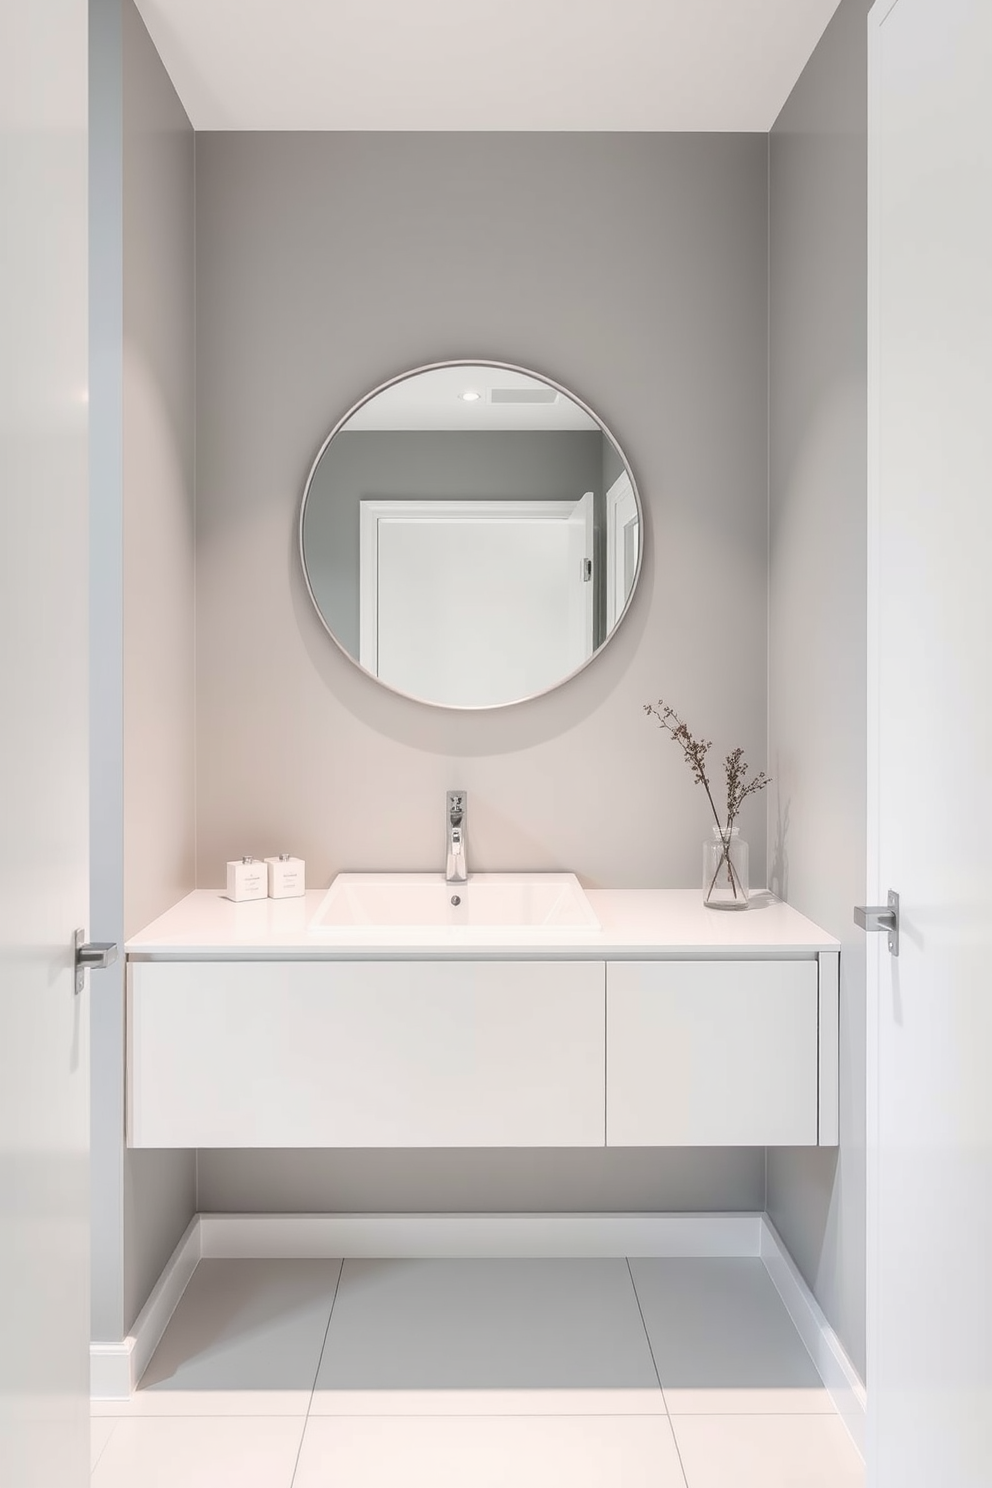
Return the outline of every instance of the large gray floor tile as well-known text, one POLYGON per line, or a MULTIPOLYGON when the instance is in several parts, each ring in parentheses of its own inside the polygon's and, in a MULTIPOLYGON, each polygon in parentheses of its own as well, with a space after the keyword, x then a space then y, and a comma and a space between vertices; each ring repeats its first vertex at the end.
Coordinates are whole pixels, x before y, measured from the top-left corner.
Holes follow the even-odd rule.
POLYGON ((669 1421, 662 1416, 562 1417, 534 1416, 442 1417, 367 1417, 309 1418, 293 1488, 686 1488, 669 1421))
POLYGON ((237 1259, 201 1261, 124 1415, 306 1414, 341 1266, 338 1260, 304 1260, 237 1259))
POLYGON ((312 1410, 313 1414, 478 1413, 664 1412, 664 1405, 625 1261, 616 1260, 347 1260, 344 1265, 319 1372, 312 1410))
POLYGON ((833 1412, 833 1404, 760 1259, 651 1259, 632 1259, 629 1264, 670 1414, 799 1413, 833 1412))

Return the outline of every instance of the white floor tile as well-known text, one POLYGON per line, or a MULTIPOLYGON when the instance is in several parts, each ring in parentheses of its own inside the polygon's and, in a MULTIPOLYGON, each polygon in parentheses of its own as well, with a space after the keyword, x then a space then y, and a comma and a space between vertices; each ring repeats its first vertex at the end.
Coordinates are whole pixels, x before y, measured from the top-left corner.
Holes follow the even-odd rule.
POLYGON ((116 1422, 112 1419, 97 1419, 91 1418, 90 1445, 90 1465, 91 1473, 95 1468, 115 1428, 116 1422))
POLYGON ((107 1415, 305 1415, 308 1408, 341 1264, 338 1260, 236 1260, 201 1261, 131 1401, 120 1410, 108 1409, 107 1415))
POLYGON ((762 1262, 757 1258, 705 1259, 631 1259, 630 1266, 669 1414, 832 1413, 835 1408, 762 1262))
POLYGON ((689 1488, 864 1488, 864 1465, 839 1417, 822 1415, 742 1416, 682 1416, 671 1420, 689 1488))
POLYGON ((370 1414, 663 1413, 665 1409, 626 1264, 616 1260, 460 1260, 345 1261, 318 1376, 311 1414, 370 1414))
POLYGON ((175 1417, 151 1419, 130 1418, 118 1421, 92 1477, 92 1488, 291 1488, 304 1421, 300 1418, 175 1417))
POLYGON ((362 1417, 311 1418, 307 1425, 293 1488, 663 1488, 684 1488, 684 1480, 668 1419, 658 1416, 553 1417, 542 1416, 454 1417, 426 1416, 393 1418, 362 1417))

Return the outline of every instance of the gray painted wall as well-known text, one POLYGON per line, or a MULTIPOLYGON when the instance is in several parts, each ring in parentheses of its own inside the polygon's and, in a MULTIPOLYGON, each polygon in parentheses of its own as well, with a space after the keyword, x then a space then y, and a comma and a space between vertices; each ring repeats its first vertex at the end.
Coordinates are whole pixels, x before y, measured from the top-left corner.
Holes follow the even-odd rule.
MULTIPOLYGON (((764 761, 766 721, 766 141, 765 136, 214 134, 197 138, 197 461, 198 883, 217 885, 232 854, 290 849, 306 856, 314 885, 345 868, 432 868, 440 858, 444 788, 457 776, 472 795, 474 858, 479 869, 573 867, 590 885, 694 884, 707 812, 678 752, 642 719, 641 703, 663 691, 718 747, 741 743, 756 767, 764 761), (645 501, 651 540, 641 587, 625 626, 595 665, 558 694, 491 714, 463 715, 403 701, 375 686, 332 647, 308 603, 296 552, 296 517, 309 462, 330 424, 366 389, 409 365, 475 354, 534 366, 572 387, 601 414, 629 455, 645 501), (628 815, 600 785, 615 771, 633 802, 628 815), (376 811, 370 818, 361 782, 374 782, 376 811)), ((764 861, 764 810, 745 823, 758 862, 764 861)))
POLYGON ((770 501, 769 650, 769 880, 772 888, 842 941, 841 1074, 841 1143, 839 1151, 769 1151, 768 1212, 855 1363, 865 1369, 865 937, 852 926, 852 905, 865 900, 866 584, 867 15, 871 0, 843 0, 770 135, 770 501))
POLYGON ((324 617, 337 639, 356 659, 359 654, 359 549, 360 503, 363 498, 422 499, 576 500, 589 490, 601 499, 605 446, 614 449, 608 438, 596 431, 433 430, 415 431, 341 431, 323 453, 310 486, 304 532, 310 582, 324 617))
MULTIPOLYGON (((93 599, 92 612, 92 932, 122 940, 193 887, 194 792, 193 709, 194 427, 193 132, 131 0, 95 0, 91 9, 92 93, 93 405, 100 432, 92 464, 93 599)), ((93 1330, 95 1338, 120 1339, 133 1321, 195 1209, 195 1154, 127 1151, 123 1145, 124 996, 122 964, 93 981, 93 1330)))
MULTIPOLYGON (((124 550, 124 930, 128 936, 187 893, 195 883, 194 620, 195 285, 194 281, 194 133, 135 6, 124 6, 124 310, 123 314, 124 550)), ((124 1323, 129 1328, 195 1211, 195 1153, 127 1150, 125 1156, 124 1259, 124 1323)))
MULTIPOLYGON (((696 884, 707 810, 678 750, 642 717, 642 703, 663 694, 723 753, 740 743, 755 770, 766 764, 767 446, 767 139, 764 135, 216 134, 197 136, 197 884, 219 885, 228 857, 290 850, 304 855, 315 887, 342 869, 434 869, 442 863, 444 789, 458 783, 470 794, 473 863, 478 870, 571 868, 593 887, 696 884), (645 505, 649 540, 640 588, 624 625, 599 660, 557 694, 489 714, 461 714, 416 704, 379 689, 332 645, 312 610, 299 567, 296 539, 299 502, 310 463, 329 427, 365 391, 405 368, 465 356, 529 365, 570 387, 600 414, 629 456, 645 505)), ((420 1158, 421 1203, 433 1207, 536 1207, 627 1208, 763 1207, 763 1160, 746 1150, 720 1154, 584 1153, 542 1164, 525 1152, 484 1163, 474 1152, 420 1158)), ((203 1154, 199 1202, 253 1208, 308 1208, 417 1206, 408 1154, 259 1156, 203 1154)), ((765 861, 765 810, 760 802, 742 825, 757 863, 765 861)))

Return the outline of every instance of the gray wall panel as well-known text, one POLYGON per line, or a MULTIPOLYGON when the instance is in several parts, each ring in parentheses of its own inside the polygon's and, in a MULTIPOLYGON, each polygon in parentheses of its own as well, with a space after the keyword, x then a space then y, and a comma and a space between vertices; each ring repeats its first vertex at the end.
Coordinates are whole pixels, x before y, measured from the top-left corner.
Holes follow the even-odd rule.
MULTIPOLYGON (((444 790, 456 773, 471 795, 475 864, 483 869, 571 867, 595 885, 694 884, 707 813, 678 752, 642 719, 641 703, 663 691, 718 748, 742 744, 756 769, 764 762, 766 719, 766 140, 764 136, 220 134, 197 137, 198 884, 217 885, 232 854, 291 849, 306 856, 315 885, 344 868, 432 868, 439 861, 444 790), (362 392, 406 367, 471 354, 521 362, 562 380, 595 407, 626 449, 647 507, 649 549, 641 588, 623 629, 598 661, 560 693, 480 716, 426 708, 383 692, 330 646, 305 593, 294 542, 298 508, 309 464, 329 426, 362 392), (601 783, 623 777, 628 810, 601 783), (375 781, 376 813, 370 818, 361 782, 375 781)), ((764 861, 764 810, 758 805, 744 825, 758 863, 764 861)))
POLYGON ((194 134, 135 7, 124 8, 123 419, 124 556, 124 780, 125 934, 131 934, 189 891, 194 877, 194 457, 195 445, 194 250, 194 134))
POLYGON ((851 1357, 865 1371, 865 937, 852 926, 852 905, 863 901, 865 884, 866 634, 867 61, 867 0, 843 0, 770 135, 770 424, 769 755, 769 882, 774 889, 842 941, 841 1142, 839 1151, 769 1151, 767 1209, 851 1357))
MULTIPOLYGON (((124 932, 128 936, 188 892, 194 885, 194 473, 195 431, 194 141, 192 128, 134 5, 124 4, 123 185, 123 626, 124 932)), ((126 1152, 124 1172, 124 1327, 130 1327, 195 1210, 195 1155, 190 1152, 126 1152)))
MULTIPOLYGON (((91 934, 120 941, 193 887, 193 581, 194 373, 193 132, 131 0, 95 0, 91 7, 91 400, 94 428, 91 470, 91 934)), ((92 1336, 112 1341, 125 1335, 194 1211, 195 1154, 124 1151, 124 971, 122 962, 93 978, 92 1065, 92 1336)))

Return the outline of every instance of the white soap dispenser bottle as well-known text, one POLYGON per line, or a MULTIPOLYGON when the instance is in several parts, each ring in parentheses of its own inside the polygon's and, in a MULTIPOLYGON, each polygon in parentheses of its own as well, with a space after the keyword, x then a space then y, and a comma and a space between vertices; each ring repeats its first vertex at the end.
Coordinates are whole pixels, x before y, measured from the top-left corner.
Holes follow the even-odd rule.
POLYGON ((246 856, 241 859, 227 863, 227 897, 234 902, 240 902, 265 898, 268 892, 266 864, 250 856, 246 856))
POLYGON ((305 894, 305 861, 285 853, 274 857, 265 858, 268 874, 268 896, 274 899, 297 897, 305 894))

